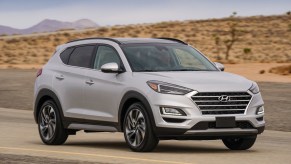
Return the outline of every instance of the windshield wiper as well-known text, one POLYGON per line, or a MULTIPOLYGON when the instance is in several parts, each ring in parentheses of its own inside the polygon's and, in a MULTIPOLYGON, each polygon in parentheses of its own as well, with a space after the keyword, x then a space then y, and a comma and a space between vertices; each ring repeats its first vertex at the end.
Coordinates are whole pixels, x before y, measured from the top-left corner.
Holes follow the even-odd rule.
POLYGON ((170 71, 198 71, 200 70, 188 69, 175 69, 171 70, 167 70, 170 71))
POLYGON ((151 70, 147 69, 145 70, 138 70, 134 72, 158 72, 155 70, 151 70))

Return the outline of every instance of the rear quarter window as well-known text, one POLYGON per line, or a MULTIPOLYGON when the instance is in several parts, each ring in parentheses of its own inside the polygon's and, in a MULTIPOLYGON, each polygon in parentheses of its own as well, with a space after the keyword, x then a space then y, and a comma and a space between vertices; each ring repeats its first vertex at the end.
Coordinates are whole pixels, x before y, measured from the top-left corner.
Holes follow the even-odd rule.
POLYGON ((68 65, 76 66, 81 67, 85 67, 89 68, 90 66, 93 53, 95 46, 93 45, 88 45, 90 46, 86 46, 76 47, 71 54, 69 58, 68 65))
POLYGON ((63 63, 67 64, 69 60, 70 56, 74 49, 74 47, 69 47, 71 48, 68 48, 61 53, 60 56, 61 59, 63 63))

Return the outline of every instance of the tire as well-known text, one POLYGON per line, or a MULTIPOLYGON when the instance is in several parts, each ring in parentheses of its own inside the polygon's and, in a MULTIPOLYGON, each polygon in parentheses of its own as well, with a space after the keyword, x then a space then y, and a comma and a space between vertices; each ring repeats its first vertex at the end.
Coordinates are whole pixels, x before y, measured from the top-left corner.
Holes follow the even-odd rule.
POLYGON ((125 116, 123 124, 124 136, 126 142, 132 151, 139 152, 149 152, 155 149, 159 141, 159 140, 154 134, 150 120, 145 108, 141 103, 134 103, 128 108, 126 113, 125 116))
POLYGON ((38 128, 40 137, 43 143, 47 144, 48 145, 60 145, 64 143, 67 140, 68 136, 67 130, 63 128, 62 122, 59 111, 60 111, 55 103, 51 100, 46 100, 42 105, 40 111, 38 115, 38 128))
POLYGON ((253 136, 243 137, 231 138, 227 138, 222 140, 225 146, 231 150, 246 150, 250 148, 254 145, 255 141, 256 141, 257 135, 253 136))

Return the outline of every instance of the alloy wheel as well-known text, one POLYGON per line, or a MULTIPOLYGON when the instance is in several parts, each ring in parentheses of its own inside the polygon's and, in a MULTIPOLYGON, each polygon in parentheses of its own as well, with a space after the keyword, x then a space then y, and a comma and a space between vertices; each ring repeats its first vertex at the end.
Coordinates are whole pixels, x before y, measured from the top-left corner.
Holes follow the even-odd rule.
POLYGON ((144 140, 146 128, 144 115, 142 113, 139 109, 133 109, 128 113, 125 124, 126 122, 125 129, 126 137, 130 144, 135 147, 139 146, 143 141, 144 140))
POLYGON ((39 125, 40 131, 43 138, 48 141, 49 140, 53 138, 56 128, 56 113, 53 107, 49 105, 45 105, 47 106, 44 106, 40 114, 41 119, 39 125))

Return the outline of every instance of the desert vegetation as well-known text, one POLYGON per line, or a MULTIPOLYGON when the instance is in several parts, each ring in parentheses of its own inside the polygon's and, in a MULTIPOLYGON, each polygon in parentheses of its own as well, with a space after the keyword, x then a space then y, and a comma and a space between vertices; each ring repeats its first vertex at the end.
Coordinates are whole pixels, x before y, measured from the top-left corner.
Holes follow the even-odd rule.
POLYGON ((291 65, 283 65, 285 66, 280 66, 272 68, 268 71, 271 73, 274 73, 282 75, 291 75, 291 65))
POLYGON ((174 21, 151 24, 141 24, 122 26, 103 27, 94 29, 88 29, 79 31, 70 29, 58 31, 53 33, 34 34, 30 35, 4 36, 0 36, 0 65, 7 65, 12 67, 16 65, 42 65, 48 60, 55 50, 56 46, 63 44, 71 40, 88 37, 171 37, 183 40, 196 47, 211 59, 225 63, 244 63, 248 62, 265 63, 286 63, 291 62, 291 34, 290 30, 291 18, 290 14, 275 16, 264 16, 240 17, 234 14, 232 17, 221 19, 195 20, 183 21, 174 21))

